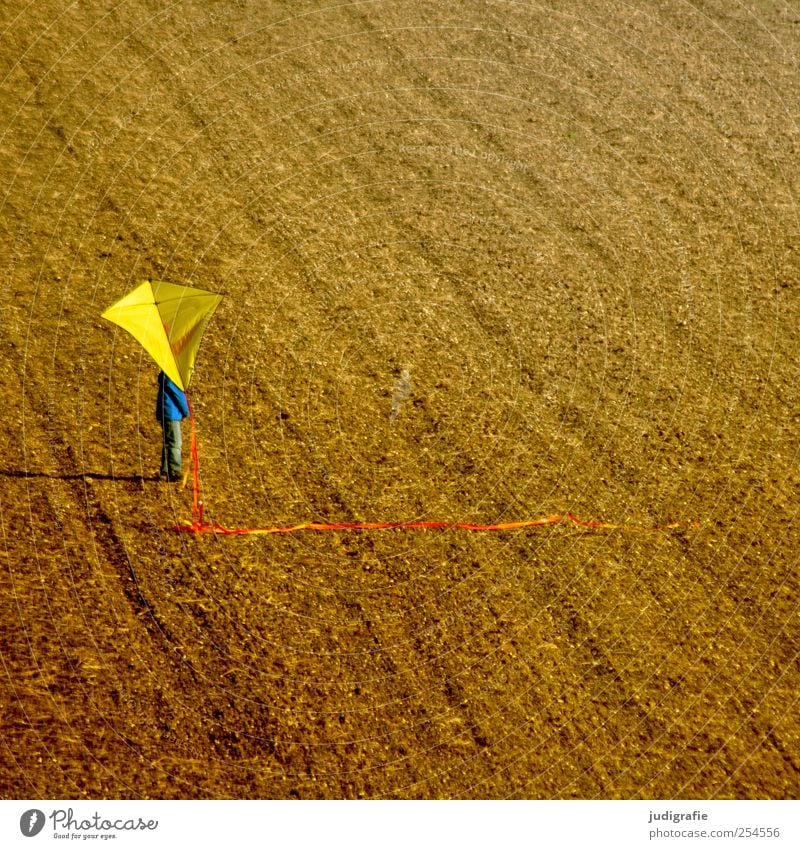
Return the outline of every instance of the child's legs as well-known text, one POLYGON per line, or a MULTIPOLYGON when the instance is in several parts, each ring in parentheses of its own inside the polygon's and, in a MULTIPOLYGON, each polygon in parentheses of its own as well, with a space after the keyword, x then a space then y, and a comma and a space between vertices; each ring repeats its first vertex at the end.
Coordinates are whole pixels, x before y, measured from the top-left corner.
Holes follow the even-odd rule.
POLYGON ((163 442, 161 468, 161 475, 178 478, 182 475, 182 439, 180 422, 164 420, 163 424, 163 442))

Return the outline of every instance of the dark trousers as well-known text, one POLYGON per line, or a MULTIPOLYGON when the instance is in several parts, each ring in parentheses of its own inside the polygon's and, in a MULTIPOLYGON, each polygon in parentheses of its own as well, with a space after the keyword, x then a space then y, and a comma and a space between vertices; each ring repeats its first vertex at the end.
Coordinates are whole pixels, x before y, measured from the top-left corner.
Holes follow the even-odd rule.
POLYGON ((173 479, 180 479, 182 475, 182 438, 180 421, 162 420, 163 440, 161 466, 161 475, 173 479))

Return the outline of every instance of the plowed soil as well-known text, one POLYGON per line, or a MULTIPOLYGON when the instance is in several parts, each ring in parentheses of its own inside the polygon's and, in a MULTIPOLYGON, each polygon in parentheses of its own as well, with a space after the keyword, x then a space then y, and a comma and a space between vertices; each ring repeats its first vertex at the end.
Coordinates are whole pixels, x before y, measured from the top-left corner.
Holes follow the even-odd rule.
POLYGON ((800 10, 781 0, 490 2, 209 0, 9 3, 0 4, 0 661, 0 794, 6 798, 786 798, 800 795, 799 495, 800 245, 798 155, 800 10), (597 532, 563 524, 510 532, 392 530, 227 538, 174 533, 174 523, 190 518, 191 490, 157 481, 160 433, 154 415, 157 368, 131 337, 99 317, 106 307, 147 278, 200 286, 225 295, 203 342, 190 390, 199 432, 203 492, 208 518, 236 527, 343 521, 441 520, 494 523, 567 513, 624 527, 597 532))

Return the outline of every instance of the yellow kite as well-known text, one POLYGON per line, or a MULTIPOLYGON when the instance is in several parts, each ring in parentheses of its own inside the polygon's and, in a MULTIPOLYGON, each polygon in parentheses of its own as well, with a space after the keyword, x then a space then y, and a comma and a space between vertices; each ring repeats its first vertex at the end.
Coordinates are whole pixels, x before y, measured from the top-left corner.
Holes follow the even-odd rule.
POLYGON ((201 338, 223 296, 202 289, 163 282, 146 281, 102 313, 102 317, 120 326, 138 340, 169 378, 185 391, 190 381, 201 338))

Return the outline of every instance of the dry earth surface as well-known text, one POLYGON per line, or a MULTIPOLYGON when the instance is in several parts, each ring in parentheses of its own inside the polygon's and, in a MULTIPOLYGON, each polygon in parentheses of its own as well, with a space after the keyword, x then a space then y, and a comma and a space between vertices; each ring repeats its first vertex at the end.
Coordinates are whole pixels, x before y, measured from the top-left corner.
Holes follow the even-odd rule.
POLYGON ((798 508, 800 245, 798 154, 800 6, 780 0, 613 0, 311 1, 10 0, 0 5, 0 661, 0 794, 6 798, 786 798, 800 795, 798 508), (226 296, 206 334, 191 388, 199 429, 204 494, 208 516, 229 526, 411 519, 500 522, 566 512, 627 527, 598 533, 566 524, 504 533, 389 531, 228 538, 176 534, 171 527, 190 515, 191 492, 156 481, 160 433, 153 412, 157 369, 131 337, 99 318, 103 309, 148 277, 201 286, 226 296), (640 530, 676 521, 677 531, 640 530))

